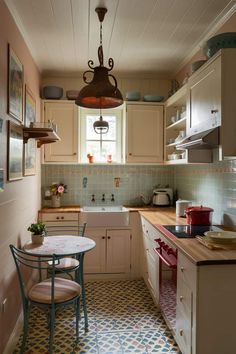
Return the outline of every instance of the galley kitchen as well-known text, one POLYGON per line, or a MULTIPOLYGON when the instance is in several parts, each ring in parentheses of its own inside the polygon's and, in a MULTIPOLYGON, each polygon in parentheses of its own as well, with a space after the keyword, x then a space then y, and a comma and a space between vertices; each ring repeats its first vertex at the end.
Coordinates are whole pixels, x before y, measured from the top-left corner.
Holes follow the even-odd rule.
POLYGON ((169 0, 102 0, 74 1, 0 0, 0 226, 1 285, 0 290, 0 352, 5 354, 16 353, 131 353, 234 354, 236 345, 236 284, 236 145, 235 141, 236 81, 236 5, 234 0, 191 1, 169 0))

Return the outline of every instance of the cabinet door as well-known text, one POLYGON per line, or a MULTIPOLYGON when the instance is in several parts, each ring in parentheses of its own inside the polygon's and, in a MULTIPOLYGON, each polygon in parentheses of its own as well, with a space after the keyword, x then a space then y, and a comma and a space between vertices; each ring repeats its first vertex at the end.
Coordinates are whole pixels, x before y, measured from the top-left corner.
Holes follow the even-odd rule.
POLYGON ((191 347, 194 348, 195 344, 195 326, 194 322, 196 317, 194 309, 194 294, 196 294, 196 281, 197 283, 196 274, 197 269, 195 265, 188 260, 181 252, 178 252, 177 289, 177 296, 176 319, 176 339, 179 346, 183 354, 187 354, 191 353, 191 347))
POLYGON ((187 131, 187 135, 193 134, 213 128, 221 124, 221 65, 220 58, 218 58, 211 63, 205 68, 196 73, 193 77, 189 79, 188 88, 188 97, 189 103, 187 106, 188 112, 187 131))
POLYGON ((163 162, 163 106, 147 105, 127 105, 127 159, 126 157, 127 162, 163 162))
POLYGON ((73 102, 69 102, 65 101, 63 102, 44 102, 44 121, 53 121, 57 126, 57 132, 61 140, 57 142, 50 144, 45 145, 44 149, 44 162, 78 162, 78 111, 76 106, 73 102))
POLYGON ((54 213, 39 212, 39 219, 42 220, 47 227, 50 235, 61 235, 66 234, 68 230, 71 235, 73 234, 77 235, 78 225, 78 213, 66 213, 62 212, 54 213), (50 228, 50 227, 54 227, 54 231, 50 228))
POLYGON ((130 253, 131 235, 130 230, 115 230, 107 230, 107 264, 106 273, 130 273, 130 268, 131 260, 130 253))
POLYGON ((106 267, 106 230, 104 229, 98 230, 100 229, 93 229, 87 228, 84 235, 90 238, 96 242, 96 244, 95 248, 86 253, 84 259, 84 273, 86 274, 99 273, 105 273, 106 267))

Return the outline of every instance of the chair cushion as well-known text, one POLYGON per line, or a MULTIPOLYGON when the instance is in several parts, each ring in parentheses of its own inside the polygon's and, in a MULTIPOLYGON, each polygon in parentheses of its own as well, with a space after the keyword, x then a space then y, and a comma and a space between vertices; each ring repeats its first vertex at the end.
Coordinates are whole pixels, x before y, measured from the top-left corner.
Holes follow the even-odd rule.
MULTIPOLYGON (((71 269, 75 268, 79 266, 79 261, 77 259, 68 257, 66 258, 61 258, 59 262, 58 260, 55 264, 55 269, 71 269)), ((50 261, 48 262, 49 266, 52 266, 52 261, 50 261)))
MULTIPOLYGON (((54 297, 55 303, 59 303, 70 300, 80 295, 81 291, 80 285, 74 281, 62 278, 55 277, 55 284, 54 297)), ((48 304, 52 302, 51 296, 51 292, 52 278, 43 281, 34 285, 30 290, 28 294, 29 299, 36 302, 48 304)))

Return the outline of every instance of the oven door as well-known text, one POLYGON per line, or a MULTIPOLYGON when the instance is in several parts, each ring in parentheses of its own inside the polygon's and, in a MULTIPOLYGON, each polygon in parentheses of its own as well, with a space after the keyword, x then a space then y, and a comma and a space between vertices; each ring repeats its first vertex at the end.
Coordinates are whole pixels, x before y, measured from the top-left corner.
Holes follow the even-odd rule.
POLYGON ((159 258, 159 304, 163 314, 168 326, 175 331, 176 325, 176 303, 177 281, 177 252, 171 248, 162 241, 158 242, 160 247, 156 248, 155 251, 159 258))

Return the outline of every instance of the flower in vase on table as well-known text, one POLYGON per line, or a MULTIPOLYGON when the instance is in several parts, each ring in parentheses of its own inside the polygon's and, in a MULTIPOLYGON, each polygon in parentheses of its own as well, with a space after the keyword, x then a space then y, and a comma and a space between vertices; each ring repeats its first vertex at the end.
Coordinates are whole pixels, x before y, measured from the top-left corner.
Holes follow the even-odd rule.
POLYGON ((66 185, 62 183, 53 183, 50 187, 50 191, 52 195, 55 195, 60 196, 65 193, 67 192, 67 185, 66 185))

